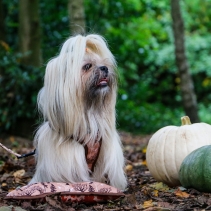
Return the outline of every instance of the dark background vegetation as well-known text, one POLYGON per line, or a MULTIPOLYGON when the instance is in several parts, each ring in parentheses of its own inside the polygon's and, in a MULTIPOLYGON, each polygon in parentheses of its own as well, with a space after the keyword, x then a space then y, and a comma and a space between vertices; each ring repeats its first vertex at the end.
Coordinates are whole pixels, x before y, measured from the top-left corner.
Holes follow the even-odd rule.
MULTIPOLYGON (((145 134, 153 133, 160 128, 169 125, 180 125, 180 117, 185 114, 182 104, 180 85, 180 78, 175 64, 174 41, 171 16, 170 1, 162 0, 84 0, 83 6, 86 25, 85 29, 86 33, 97 33, 105 37, 113 54, 117 59, 120 75, 117 105, 117 125, 119 129, 134 133, 145 134)), ((46 63, 59 52, 60 46, 73 33, 70 28, 72 23, 69 19, 68 12, 68 1, 62 0, 48 0, 38 1, 41 41, 40 52, 42 56, 41 65, 35 65, 22 62, 24 55, 20 49, 20 20, 24 14, 20 13, 19 0, 0 0, 1 29, 0 38, 0 134, 9 133, 27 136, 31 135, 39 121, 38 113, 36 109, 36 102, 37 94, 43 83, 43 79, 46 63)), ((198 103, 198 114, 202 122, 211 123, 211 37, 211 0, 206 0, 180 1, 185 28, 185 38, 186 53, 189 65, 189 70, 192 76, 198 103)))

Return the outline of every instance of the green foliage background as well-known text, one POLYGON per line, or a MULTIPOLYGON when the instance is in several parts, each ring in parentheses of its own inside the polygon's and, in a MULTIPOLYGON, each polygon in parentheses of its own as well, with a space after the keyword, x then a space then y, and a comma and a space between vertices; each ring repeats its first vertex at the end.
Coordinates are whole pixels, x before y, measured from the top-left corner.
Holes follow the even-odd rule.
MULTIPOLYGON (((184 115, 180 94, 179 85, 180 81, 175 64, 174 57, 174 44, 171 25, 170 5, 169 1, 163 0, 85 0, 85 10, 87 26, 87 33, 97 33, 103 35, 107 40, 110 48, 116 58, 118 63, 120 76, 117 106, 117 112, 118 128, 135 133, 152 133, 162 127, 169 125, 180 125, 180 117, 184 115)), ((8 1, 4 0, 7 10, 6 28, 7 32, 7 43, 1 43, 0 50, 0 132, 6 131, 13 127, 17 127, 19 118, 37 119, 38 115, 36 111, 36 99, 37 93, 42 85, 45 65, 49 59, 55 56, 58 52, 61 44, 70 36, 68 15, 67 8, 67 1, 63 0, 46 0, 40 1, 40 15, 42 23, 42 33, 43 37, 42 50, 44 61, 43 67, 39 69, 32 67, 24 67, 19 64, 18 58, 22 56, 18 52, 17 20, 18 8, 16 0, 8 1)), ((211 123, 211 61, 210 57, 211 53, 211 38, 210 34, 211 30, 211 0, 194 0, 190 1, 182 1, 181 4, 185 24, 187 53, 190 69, 195 85, 199 106, 199 114, 202 122, 211 123)))

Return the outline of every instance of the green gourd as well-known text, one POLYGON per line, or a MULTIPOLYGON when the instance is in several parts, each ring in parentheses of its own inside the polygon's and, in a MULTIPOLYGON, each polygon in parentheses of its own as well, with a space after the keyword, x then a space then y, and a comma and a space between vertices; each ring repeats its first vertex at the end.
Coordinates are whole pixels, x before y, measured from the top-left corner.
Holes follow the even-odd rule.
POLYGON ((183 187, 189 188, 193 188, 199 191, 206 192, 211 192, 211 145, 207 145, 199 148, 195 150, 188 155, 186 157, 183 161, 180 168, 179 175, 179 179, 183 187))

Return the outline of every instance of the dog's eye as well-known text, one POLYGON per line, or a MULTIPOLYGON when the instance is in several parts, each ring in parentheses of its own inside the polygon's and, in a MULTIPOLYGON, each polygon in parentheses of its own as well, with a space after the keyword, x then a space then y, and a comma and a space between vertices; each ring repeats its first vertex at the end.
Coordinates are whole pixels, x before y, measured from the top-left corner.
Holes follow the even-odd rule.
POLYGON ((83 70, 87 71, 93 66, 91 65, 93 64, 89 63, 83 66, 83 70))

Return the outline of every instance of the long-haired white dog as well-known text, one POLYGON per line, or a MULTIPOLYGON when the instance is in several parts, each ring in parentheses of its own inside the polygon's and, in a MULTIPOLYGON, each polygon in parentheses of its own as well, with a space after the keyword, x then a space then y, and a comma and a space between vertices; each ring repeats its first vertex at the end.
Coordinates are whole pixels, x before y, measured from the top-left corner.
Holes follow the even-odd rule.
POLYGON ((78 35, 70 38, 64 43, 58 56, 49 61, 47 65, 44 82, 44 86, 41 90, 38 97, 38 106, 44 117, 44 123, 39 127, 34 140, 34 144, 36 148, 36 161, 37 159, 36 171, 30 183, 41 182, 68 182, 73 183, 85 181, 94 181, 107 183, 122 190, 126 187, 127 183, 124 171, 124 160, 120 138, 116 130, 115 106, 116 102, 117 83, 116 62, 105 41, 101 36, 92 34, 87 36, 78 35))

